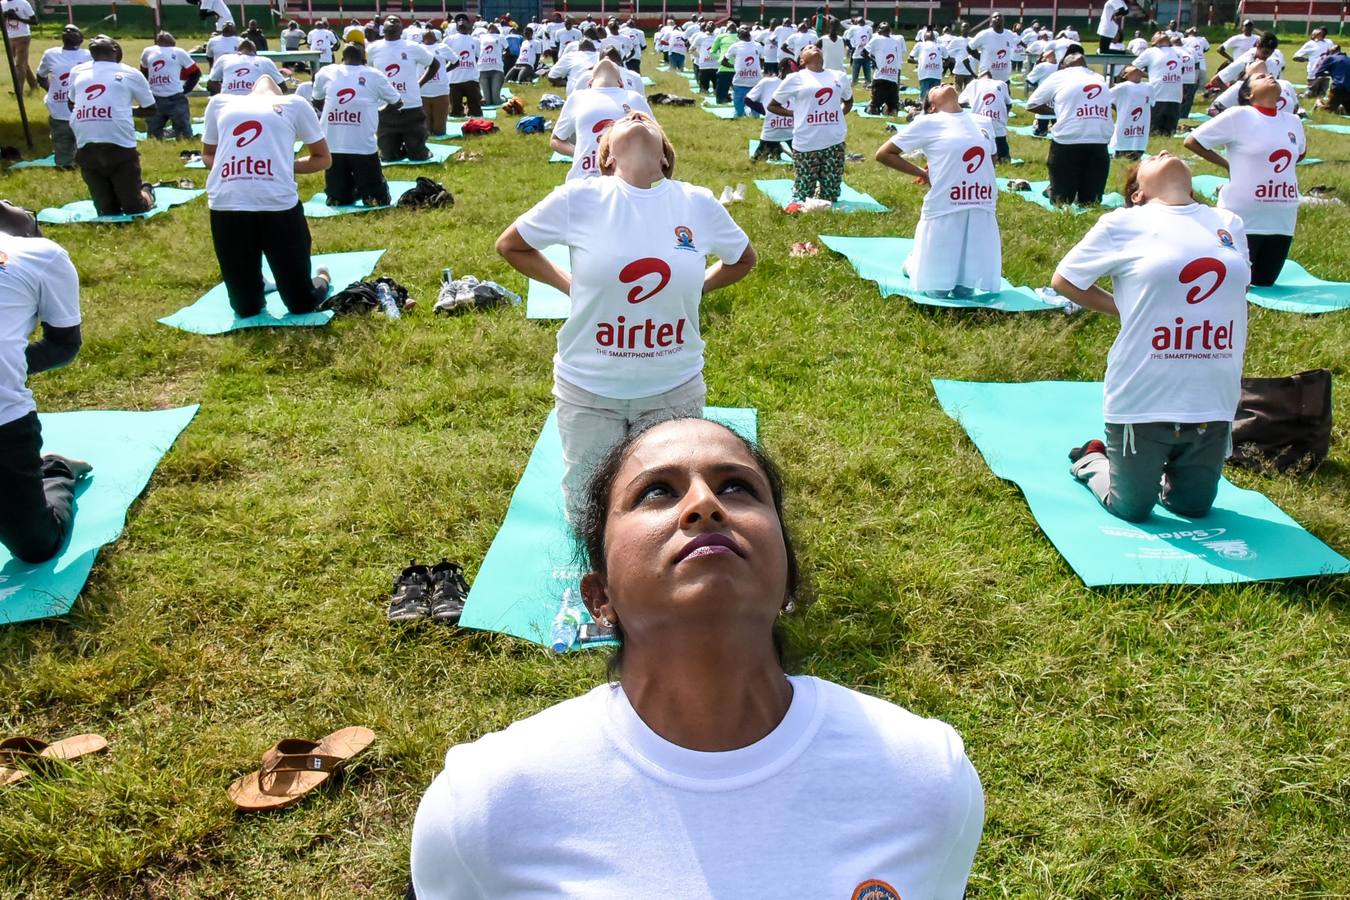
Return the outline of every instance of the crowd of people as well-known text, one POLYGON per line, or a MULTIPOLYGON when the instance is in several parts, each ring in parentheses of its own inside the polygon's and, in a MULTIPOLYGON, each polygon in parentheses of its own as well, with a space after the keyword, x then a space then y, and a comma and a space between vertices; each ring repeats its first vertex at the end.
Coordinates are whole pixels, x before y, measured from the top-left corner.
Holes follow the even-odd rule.
MULTIPOLYGON (((558 333, 552 381, 564 465, 563 506, 589 564, 580 588, 590 613, 622 638, 618 681, 451 753, 416 818, 412 866, 419 898, 517 895, 540 881, 631 894, 654 882, 675 895, 760 891, 768 879, 808 896, 961 896, 981 834, 984 802, 979 780, 952 728, 823 681, 787 675, 773 623, 804 600, 777 470, 758 447, 706 421, 701 298, 747 277, 758 258, 749 238, 710 190, 677 178, 677 150, 645 98, 641 70, 647 38, 632 20, 475 21, 350 23, 339 38, 322 19, 309 32, 290 21, 277 39, 281 55, 307 46, 321 55, 312 81, 300 87, 269 56, 256 22, 242 34, 207 0, 201 12, 222 21, 209 42, 202 149, 213 243, 230 305, 239 317, 258 314, 272 288, 291 313, 312 312, 331 291, 328 271, 311 272, 310 241, 296 176, 323 171, 330 204, 389 204, 381 161, 425 159, 447 120, 500 104, 503 85, 544 79, 566 91, 549 143, 573 160, 562 185, 515 219, 495 247, 514 270, 570 296, 571 311, 558 333), (865 806, 875 811, 864 837, 837 828, 803 841, 823 802, 844 821, 865 806), (650 823, 670 817, 693 823, 687 840, 670 845, 650 823), (754 865, 711 851, 748 844, 754 865), (559 794, 559 779, 606 789, 559 794), (613 853, 614 833, 630 841, 629 853, 613 853), (543 251, 566 246, 567 267, 543 251)), ((905 273, 919 293, 963 300, 1000 290, 1002 263, 995 166, 1008 162, 1014 74, 1024 74, 1026 110, 1047 127, 1051 201, 1090 206, 1102 201, 1113 152, 1130 158, 1122 208, 1103 214, 1054 269, 1052 289, 1078 305, 1121 320, 1105 369, 1105 434, 1070 450, 1070 469, 1115 517, 1142 522, 1158 504, 1189 518, 1208 514, 1230 446, 1246 339, 1246 287, 1278 280, 1298 222, 1297 164, 1308 148, 1276 38, 1247 24, 1217 49, 1226 65, 1207 78, 1204 36, 1170 26, 1126 43, 1127 0, 1108 0, 1098 24, 1099 51, 1120 59, 1095 72, 1077 31, 1007 24, 998 12, 976 26, 919 27, 910 46, 892 23, 866 20, 668 21, 652 35, 652 49, 676 72, 692 59, 700 89, 741 116, 764 116, 756 159, 791 156, 794 201, 839 199, 855 89, 870 90, 869 112, 900 114, 905 63, 913 63, 918 103, 873 158, 926 190, 905 273), (1190 166, 1167 150, 1143 160, 1150 136, 1173 136, 1203 90, 1214 115, 1184 136, 1186 148, 1230 174, 1214 209, 1195 200, 1190 166)), ((28 211, 0 203, 0 541, 19 559, 36 563, 57 553, 71 524, 73 491, 89 464, 43 452, 28 376, 70 362, 81 345, 78 277, 65 251, 43 236, 28 211)), ((166 31, 129 67, 116 41, 67 26, 32 75, 46 92, 56 165, 79 168, 99 214, 137 214, 155 205, 154 188, 142 181, 133 119, 144 116, 153 140, 192 135, 188 98, 204 72, 166 31)), ((1345 106, 1346 58, 1322 30, 1293 55, 1308 64, 1309 94, 1345 106)))

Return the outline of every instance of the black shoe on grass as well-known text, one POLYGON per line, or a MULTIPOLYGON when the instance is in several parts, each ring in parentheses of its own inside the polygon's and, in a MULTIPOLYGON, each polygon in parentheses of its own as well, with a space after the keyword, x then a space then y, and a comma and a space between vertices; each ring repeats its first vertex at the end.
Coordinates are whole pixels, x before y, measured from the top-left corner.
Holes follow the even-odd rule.
POLYGON ((434 621, 450 625, 458 625, 468 594, 469 586, 459 565, 443 559, 433 567, 430 572, 431 594, 430 617, 434 621))
POLYGON ((427 567, 419 564, 413 559, 395 580, 393 593, 387 615, 388 620, 392 622, 407 622, 426 617, 430 611, 431 578, 427 567))

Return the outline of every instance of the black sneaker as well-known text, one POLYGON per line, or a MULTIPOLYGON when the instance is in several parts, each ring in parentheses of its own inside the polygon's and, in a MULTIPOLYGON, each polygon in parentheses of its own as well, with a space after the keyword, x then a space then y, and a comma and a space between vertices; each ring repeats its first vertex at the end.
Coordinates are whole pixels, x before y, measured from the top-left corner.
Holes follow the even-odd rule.
POLYGON ((459 565, 443 559, 431 569, 430 577, 431 585, 431 596, 430 617, 435 621, 450 625, 458 625, 469 591, 469 586, 459 565))
POLYGON ((431 576, 426 566, 417 564, 414 558, 395 580, 393 593, 387 615, 388 620, 392 622, 402 622, 413 621, 427 616, 430 610, 431 576))

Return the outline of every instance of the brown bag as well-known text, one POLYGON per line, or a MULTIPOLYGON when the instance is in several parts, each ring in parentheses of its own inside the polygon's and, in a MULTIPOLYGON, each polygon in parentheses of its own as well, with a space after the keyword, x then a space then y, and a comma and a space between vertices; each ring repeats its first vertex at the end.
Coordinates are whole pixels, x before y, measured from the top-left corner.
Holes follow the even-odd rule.
POLYGON ((1326 458, 1329 452, 1332 426, 1331 373, 1324 368, 1278 378, 1244 378, 1239 406, 1232 431, 1233 455, 1228 462, 1246 468, 1305 473, 1315 470, 1326 458))

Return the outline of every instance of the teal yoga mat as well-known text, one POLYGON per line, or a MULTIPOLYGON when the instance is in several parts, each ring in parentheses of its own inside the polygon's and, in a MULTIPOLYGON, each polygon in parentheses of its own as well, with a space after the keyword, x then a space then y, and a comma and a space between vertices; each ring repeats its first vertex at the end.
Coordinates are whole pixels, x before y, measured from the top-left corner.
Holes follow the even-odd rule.
POLYGON ((0 546, 0 625, 61 615, 69 611, 86 582, 99 549, 121 535, 129 507, 143 491, 156 466, 199 409, 194 406, 146 412, 124 411, 88 411, 40 414, 44 451, 84 460, 94 465, 92 474, 77 486, 74 517, 68 542, 54 560, 35 565, 19 562, 0 546))
MULTIPOLYGON (((777 160, 770 159, 762 161, 769 164, 782 165, 793 165, 792 159, 785 149, 783 157, 777 160)), ((748 147, 748 154, 752 160, 756 151, 760 144, 760 140, 750 139, 748 147)))
POLYGON ((1034 135, 1034 126, 1022 126, 1008 125, 1007 130, 1009 134, 1013 134, 1025 137, 1037 137, 1045 140, 1050 135, 1034 135))
POLYGON ((479 118, 491 120, 495 120, 497 116, 497 109, 484 107, 482 115, 478 116, 451 117, 449 120, 450 123, 462 123, 467 121, 471 118, 479 118))
POLYGON ((574 161, 572 156, 562 154, 554 150, 548 161, 551 163, 564 163, 569 165, 574 161))
POLYGON ((56 167, 55 155, 54 154, 38 159, 21 161, 13 164, 8 168, 12 169, 39 168, 52 168, 56 167))
MULTIPOLYGON (((493 540, 472 585, 460 623, 464 627, 506 633, 548 647, 552 622, 566 587, 577 588, 581 574, 570 528, 566 523, 560 486, 563 470, 561 447, 554 412, 550 412, 509 504, 504 521, 493 540)), ((719 421, 754 441, 757 435, 756 409, 706 408, 706 417, 719 421)))
MULTIPOLYGON (((193 137, 200 137, 204 135, 204 123, 199 121, 194 121, 191 126, 193 137)), ((136 131, 135 138, 138 142, 150 140, 148 132, 136 131)))
POLYGON ((382 167, 399 166, 410 166, 442 164, 462 148, 456 145, 428 143, 427 146, 431 156, 424 160, 413 160, 407 159, 381 162, 382 167))
POLYGON ((654 86, 656 82, 651 77, 647 76, 641 76, 641 83, 647 87, 654 86))
POLYGON ((1193 194, 1198 194, 1212 201, 1217 200, 1220 189, 1229 182, 1229 178, 1210 174, 1201 174, 1192 176, 1193 194))
POLYGON ((1295 261, 1290 260, 1285 262, 1275 285, 1267 287, 1249 287, 1248 298, 1251 303, 1278 311, 1309 314, 1317 314, 1350 309, 1350 283, 1326 281, 1316 277, 1295 261))
MULTIPOLYGON (((218 284, 190 306, 157 321, 171 327, 198 334, 215 335, 248 328, 327 325, 334 313, 324 311, 302 314, 289 314, 277 293, 268 293, 265 311, 248 319, 236 316, 229 304, 224 283, 218 284)), ((373 271, 384 251, 376 250, 315 255, 310 258, 313 272, 321 265, 330 268, 333 290, 340 290, 351 282, 363 279, 373 271)), ((271 269, 264 259, 263 268, 264 276, 271 281, 271 269)))
POLYGON ((304 216, 312 218, 324 218, 394 208, 403 194, 417 186, 415 181, 391 181, 387 181, 391 202, 388 206, 367 206, 361 202, 344 206, 328 206, 326 193, 320 192, 302 205, 304 216))
POLYGON ((458 139, 463 137, 462 122, 447 121, 445 133, 438 135, 430 135, 428 140, 433 141, 442 141, 452 139, 458 139))
POLYGON ((1308 127, 1344 135, 1350 135, 1350 125, 1332 124, 1310 124, 1308 127))
POLYGON ((1350 572, 1350 561, 1330 549, 1259 493, 1238 488, 1223 480, 1212 512, 1201 519, 1183 519, 1158 506, 1146 522, 1134 525, 1105 512, 1089 489, 1070 475, 1067 450, 1103 433, 1101 383, 1041 382, 1006 384, 934 380, 935 391, 944 411, 962 425, 996 476, 1015 482, 1025 495, 1036 522, 1086 585, 1137 584, 1198 584, 1256 581, 1350 572))
POLYGON ((204 190, 193 190, 165 187, 155 188, 155 204, 148 212, 135 215, 98 216, 91 200, 77 201, 58 208, 47 208, 38 212, 36 218, 39 223, 50 224, 115 223, 123 223, 150 218, 165 212, 171 208, 191 201, 204 194, 204 190))
MULTIPOLYGON (((835 212, 888 212, 888 208, 881 204, 869 195, 858 192, 844 183, 839 199, 834 206, 835 212)), ((791 203, 792 179, 778 179, 770 180, 760 179, 755 181, 756 187, 783 209, 791 203)))
POLYGON ((735 118, 735 112, 733 107, 721 107, 703 106, 702 109, 706 112, 720 119, 731 120, 735 118))
MULTIPOLYGON (((526 316, 530 319, 566 319, 570 314, 570 298, 551 286, 531 279, 528 285, 526 304, 526 316)), ((544 256, 564 270, 570 272, 570 249, 563 245, 552 245, 543 251, 544 256)))
POLYGON ((1000 292, 978 294, 968 298, 932 298, 914 289, 903 267, 914 243, 913 239, 894 237, 853 237, 820 235, 820 240, 830 249, 846 257, 861 278, 875 282, 883 296, 900 295, 920 304, 941 307, 988 309, 1010 312, 1043 311, 1057 308, 1040 300, 1031 288, 1013 285, 1004 278, 1000 292))
MULTIPOLYGON (((1072 211, 1076 214, 1080 214, 1094 207, 1080 207, 1075 205, 1055 206, 1044 193, 1049 185, 1049 181, 1029 181, 1030 191, 1014 191, 1009 188, 1010 179, 996 178, 999 190, 1033 203, 1052 212, 1072 211)), ((1116 192, 1104 193, 1101 206, 1110 209, 1124 207, 1124 197, 1116 192)))

